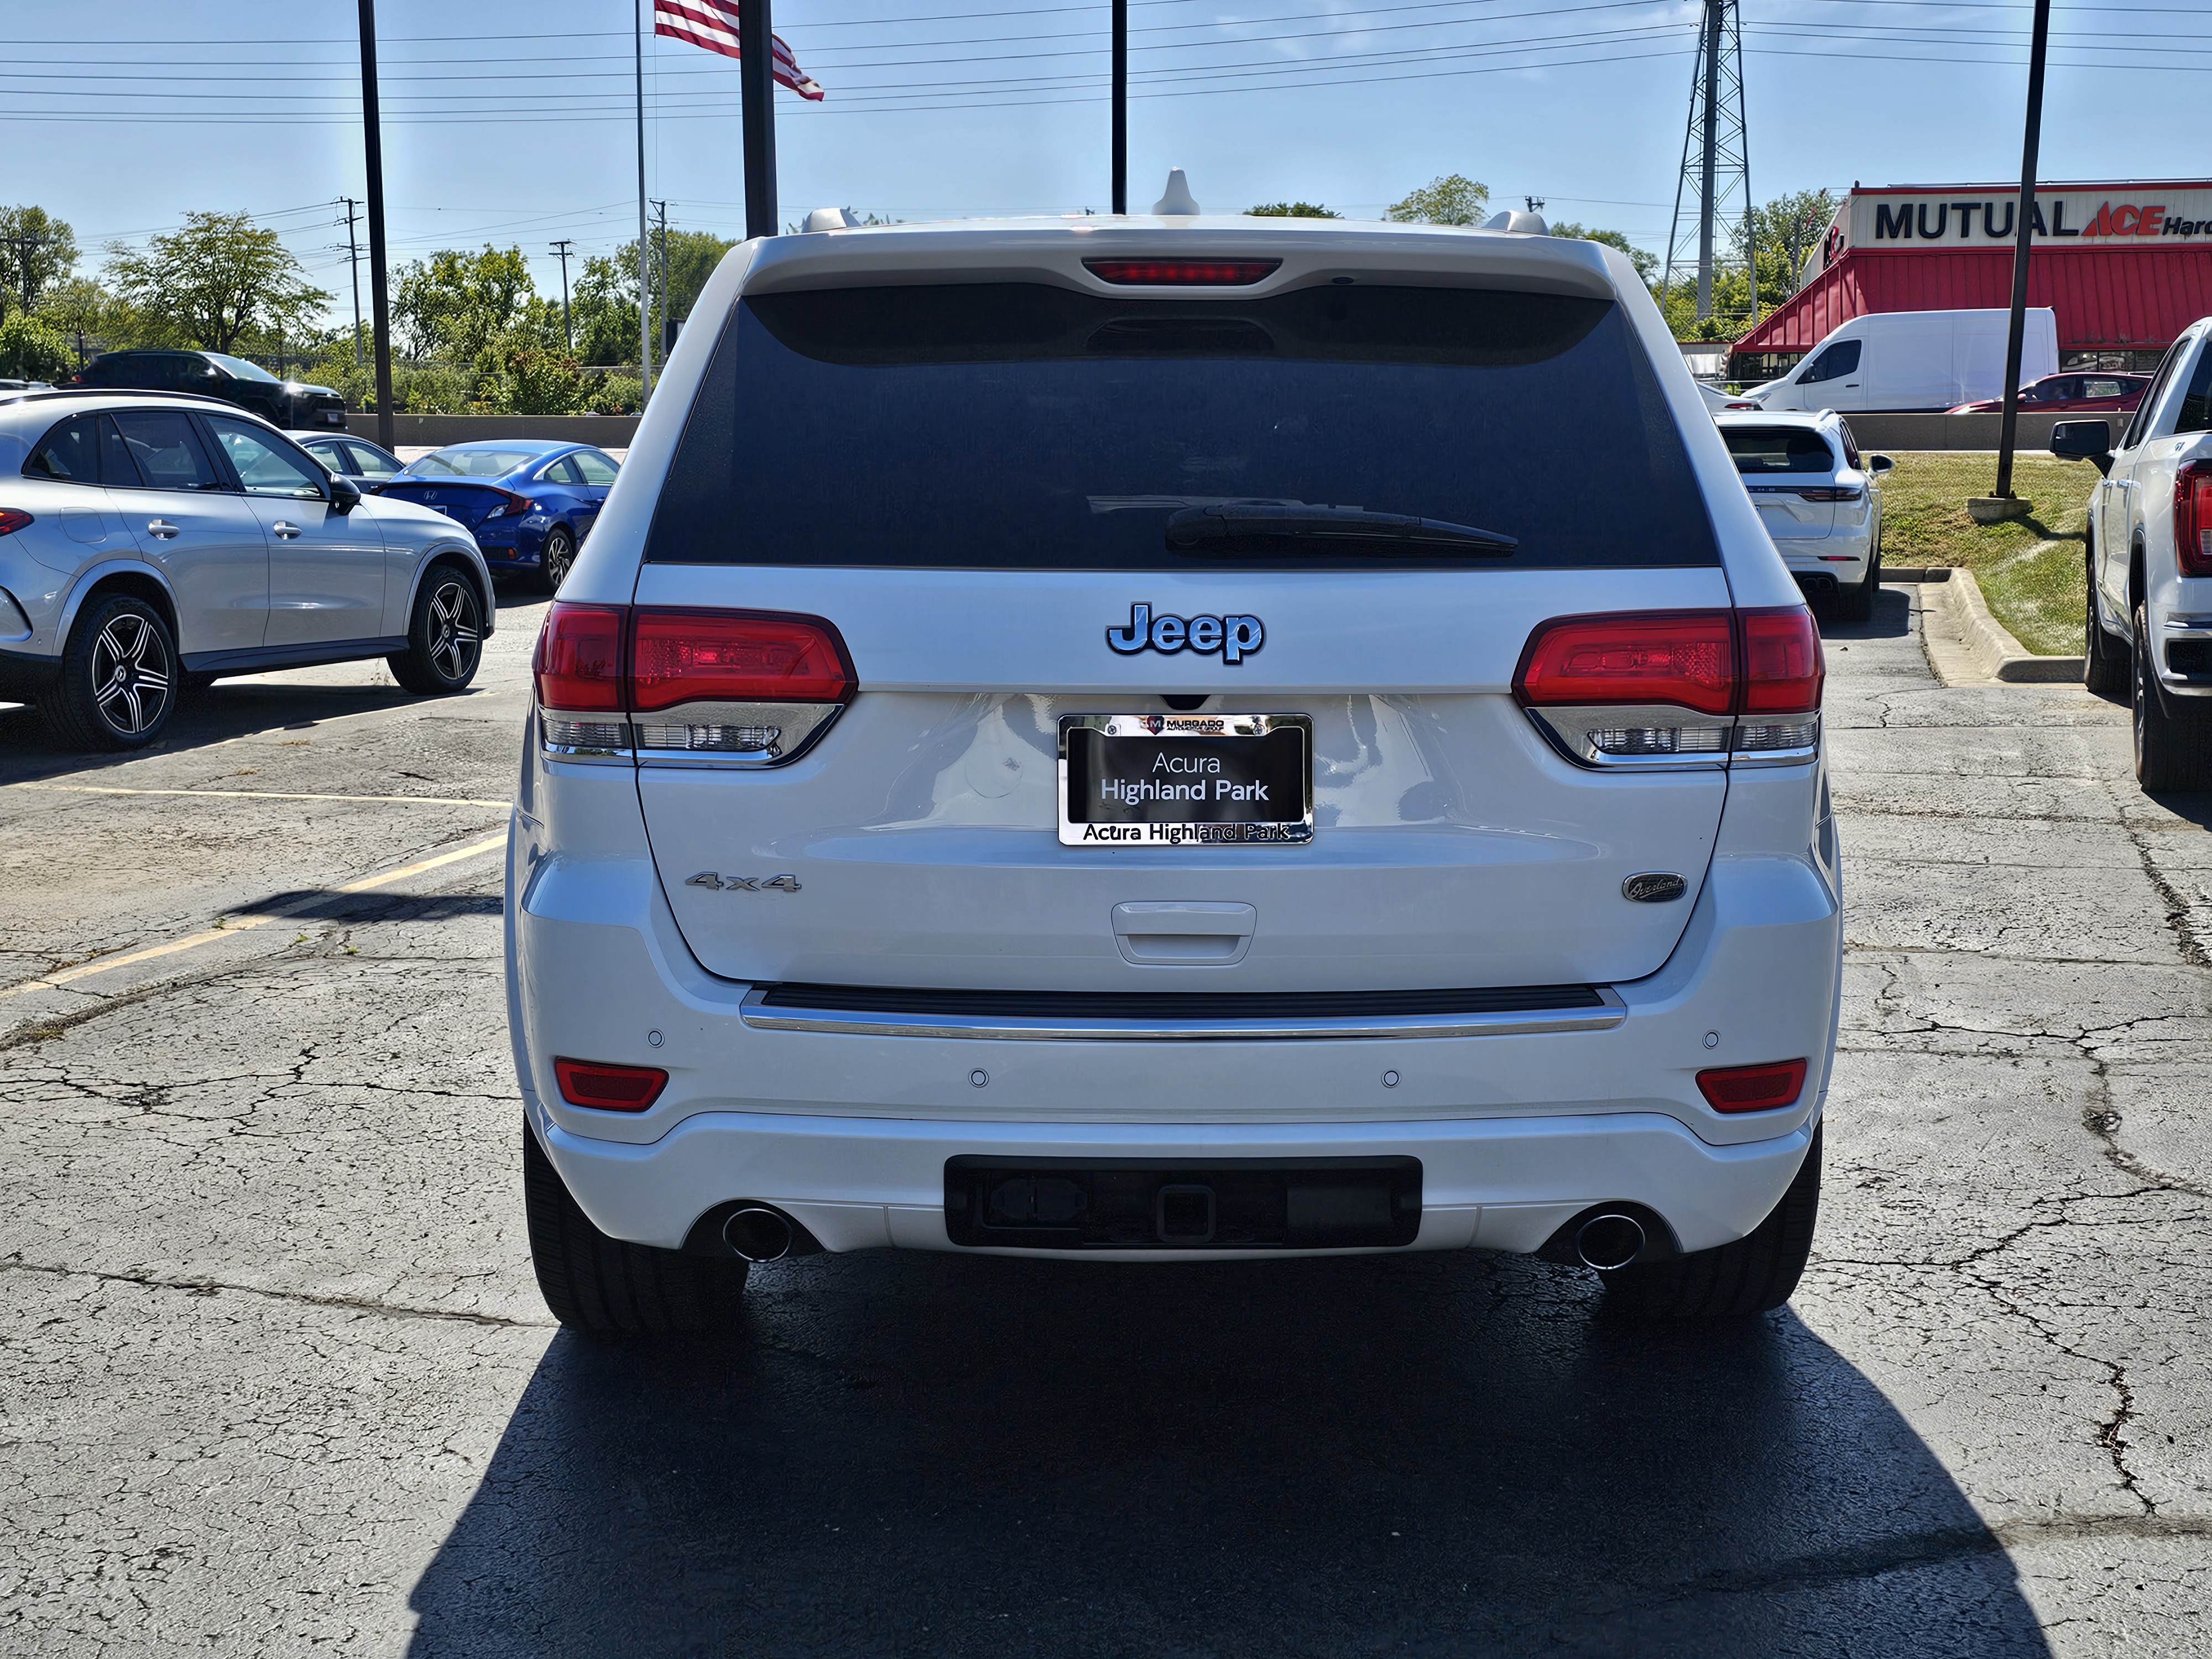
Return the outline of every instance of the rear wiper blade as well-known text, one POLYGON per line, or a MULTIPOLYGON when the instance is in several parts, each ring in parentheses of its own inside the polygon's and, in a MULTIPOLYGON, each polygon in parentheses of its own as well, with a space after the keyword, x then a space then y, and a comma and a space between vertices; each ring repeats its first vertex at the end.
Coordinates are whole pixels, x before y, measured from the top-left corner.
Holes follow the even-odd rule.
POLYGON ((1445 521, 1355 508, 1255 501, 1221 502, 1176 511, 1166 522, 1165 538, 1169 550, 1182 552, 1275 552, 1291 549, 1322 552, 1338 544, 1364 544, 1378 551, 1456 551, 1504 556, 1517 548, 1517 538, 1501 533, 1445 521))

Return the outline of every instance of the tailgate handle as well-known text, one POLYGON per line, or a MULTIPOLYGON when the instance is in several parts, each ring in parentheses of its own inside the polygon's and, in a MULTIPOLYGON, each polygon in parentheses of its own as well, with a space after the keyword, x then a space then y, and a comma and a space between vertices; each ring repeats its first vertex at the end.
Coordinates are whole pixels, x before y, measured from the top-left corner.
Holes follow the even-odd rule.
POLYGON ((1228 965, 1243 959, 1256 925, 1256 910, 1248 903, 1188 901, 1126 902, 1112 908, 1112 926, 1123 959, 1138 965, 1228 965))

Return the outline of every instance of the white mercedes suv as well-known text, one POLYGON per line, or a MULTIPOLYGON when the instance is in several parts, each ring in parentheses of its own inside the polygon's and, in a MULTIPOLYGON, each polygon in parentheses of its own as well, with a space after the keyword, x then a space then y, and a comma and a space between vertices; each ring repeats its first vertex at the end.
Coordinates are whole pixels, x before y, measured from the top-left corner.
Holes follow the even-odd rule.
POLYGON ((1641 281, 1617 252, 1535 234, 1237 218, 1132 217, 803 233, 742 244, 707 286, 605 509, 539 638, 507 884, 508 981, 530 1231, 541 1287, 565 1323, 602 1332, 695 1330, 720 1319, 753 1261, 877 1247, 1165 1261, 1476 1248, 1584 1263, 1629 1307, 1653 1315, 1745 1315, 1786 1298, 1810 1249, 1839 983, 1840 885, 1820 719, 1823 662, 1814 624, 1641 281))

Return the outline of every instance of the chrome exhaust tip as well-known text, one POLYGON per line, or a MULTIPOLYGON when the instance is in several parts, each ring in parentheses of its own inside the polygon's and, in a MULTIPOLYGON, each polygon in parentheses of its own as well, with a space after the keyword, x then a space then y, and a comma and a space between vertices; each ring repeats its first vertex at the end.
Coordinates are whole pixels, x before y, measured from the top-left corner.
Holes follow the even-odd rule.
POLYGON ((1642 1224, 1632 1217, 1614 1212, 1596 1215, 1583 1224, 1575 1235, 1575 1254, 1583 1265, 1600 1272, 1613 1271, 1632 1264, 1644 1251, 1647 1236, 1642 1224))
POLYGON ((770 1262, 789 1255, 795 1239, 792 1224, 777 1212, 758 1205, 735 1210, 725 1222, 722 1231, 723 1242, 737 1255, 749 1262, 770 1262))

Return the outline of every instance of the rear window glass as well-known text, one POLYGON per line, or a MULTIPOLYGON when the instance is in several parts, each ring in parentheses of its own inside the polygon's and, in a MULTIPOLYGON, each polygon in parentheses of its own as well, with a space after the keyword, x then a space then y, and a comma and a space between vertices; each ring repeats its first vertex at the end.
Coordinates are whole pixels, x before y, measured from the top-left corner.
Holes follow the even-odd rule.
POLYGON ((506 475, 536 459, 539 452, 516 450, 482 450, 447 449, 419 458, 404 469, 408 477, 495 477, 506 475))
POLYGON ((645 556, 655 562, 1058 568, 1669 566, 1718 562, 1704 501, 1649 361, 1624 315, 1609 301, 1553 295, 1376 286, 1313 288, 1265 299, 1173 301, 1088 295, 1035 283, 855 289, 757 296, 741 304, 720 338, 659 498, 645 556), (1519 543, 1508 556, 1375 551, 1373 543, 1337 544, 1330 552, 1168 552, 1167 519, 1184 508, 1252 500, 1406 514, 1504 533, 1519 543))
POLYGON ((1834 469, 1833 453, 1818 432, 1799 428, 1728 427, 1722 433, 1740 473, 1749 475, 1765 473, 1831 473, 1834 469))

